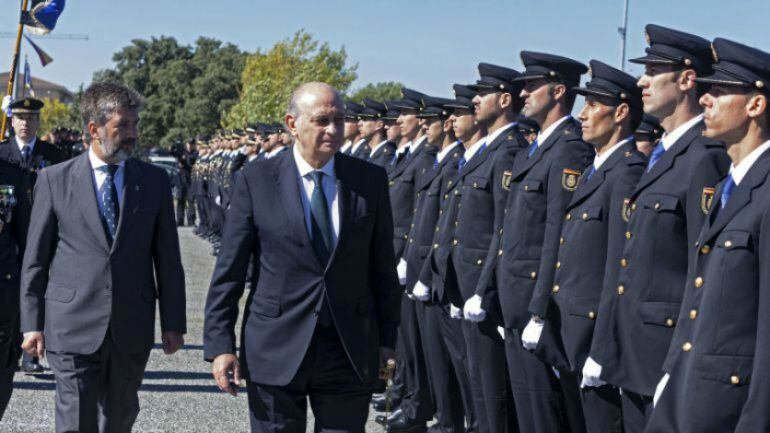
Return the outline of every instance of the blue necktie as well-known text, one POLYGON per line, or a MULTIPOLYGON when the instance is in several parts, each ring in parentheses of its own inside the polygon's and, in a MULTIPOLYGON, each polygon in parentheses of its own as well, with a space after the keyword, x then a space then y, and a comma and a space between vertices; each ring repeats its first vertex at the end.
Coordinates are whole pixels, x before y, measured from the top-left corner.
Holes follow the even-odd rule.
POLYGON ((106 173, 106 178, 103 185, 101 198, 103 203, 102 216, 106 226, 110 241, 115 239, 117 231, 117 225, 120 213, 119 206, 119 201, 116 187, 114 181, 115 174, 119 166, 114 164, 110 164, 99 169, 106 173))
POLYGON ((591 167, 591 168, 586 177, 586 182, 590 181, 591 177, 595 174, 596 170, 596 168, 593 164, 591 167))
POLYGON ((433 166, 433 170, 436 170, 439 166, 439 161, 437 157, 436 160, 434 162, 433 166))
POLYGON ((729 174, 726 180, 721 196, 721 202, 720 200, 721 209, 725 207, 731 195, 733 190, 736 186, 732 174, 729 174))
POLYGON ((662 140, 659 140, 651 155, 648 163, 647 172, 651 171, 653 167, 663 155, 665 151, 662 140))
MULTIPOLYGON (((324 268, 328 265, 333 249, 333 229, 329 213, 328 204, 322 186, 322 178, 325 173, 318 171, 313 171, 311 174, 314 185, 310 201, 311 211, 311 229, 312 245, 319 260, 324 268)), ((319 315, 318 323, 324 327, 332 327, 333 321, 328 303, 324 298, 319 315)))
POLYGON ((458 161, 458 171, 462 171, 462 168, 466 165, 467 161, 464 155, 458 161))
POLYGON ((531 144, 528 150, 528 154, 527 158, 530 158, 536 151, 538 147, 538 142, 539 141, 535 140, 531 144))

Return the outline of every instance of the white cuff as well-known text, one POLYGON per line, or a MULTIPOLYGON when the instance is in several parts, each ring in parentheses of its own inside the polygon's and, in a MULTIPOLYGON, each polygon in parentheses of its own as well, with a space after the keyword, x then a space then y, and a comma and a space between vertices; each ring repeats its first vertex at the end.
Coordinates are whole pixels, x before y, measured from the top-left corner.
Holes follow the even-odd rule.
POLYGON ((396 268, 399 280, 399 284, 404 285, 406 282, 407 266, 407 262, 402 258, 399 262, 396 268))
POLYGON ((533 318, 529 322, 525 328, 522 334, 522 344, 525 349, 530 350, 534 350, 537 346, 542 334, 544 323, 533 318))
POLYGON ((505 340, 505 331, 503 327, 499 326, 498 325, 497 330, 502 339, 505 340))
POLYGON ((460 308, 452 304, 450 304, 450 318, 453 319, 462 319, 463 317, 463 310, 460 308))
POLYGON ((656 388, 655 393, 653 397, 653 407, 655 407, 664 390, 670 378, 670 374, 666 373, 658 384, 656 388))
POLYGON ((420 301, 424 302, 430 300, 430 289, 424 284, 418 280, 413 289, 412 292, 415 298, 420 301))
POLYGON ((475 295, 467 300, 463 308, 464 318, 467 320, 474 322, 482 322, 486 317, 486 312, 481 308, 482 299, 479 295, 475 295))
POLYGON ((598 387, 602 386, 606 384, 606 382, 600 379, 602 368, 598 363, 589 356, 586 361, 582 370, 582 375, 581 388, 590 387, 598 387))

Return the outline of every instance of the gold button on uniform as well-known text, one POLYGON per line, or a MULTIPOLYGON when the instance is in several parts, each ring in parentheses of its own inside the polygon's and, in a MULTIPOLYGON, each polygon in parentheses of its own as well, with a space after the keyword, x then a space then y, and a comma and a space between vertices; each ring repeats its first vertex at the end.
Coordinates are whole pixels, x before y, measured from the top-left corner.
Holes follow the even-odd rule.
POLYGON ((588 314, 588 317, 591 319, 595 319, 596 315, 594 311, 590 311, 588 314))
POLYGON ((733 244, 731 240, 728 240, 724 242, 725 249, 726 248, 730 248, 734 245, 733 244))
POLYGON ((623 285, 619 285, 617 289, 618 296, 619 295, 623 295, 625 291, 625 289, 623 285))
POLYGON ((666 326, 669 327, 673 327, 674 325, 674 320, 670 318, 667 318, 666 321, 666 326))
POLYGON ((498 251, 498 256, 502 256, 503 255, 503 251, 504 250, 500 249, 498 251))
POLYGON ((527 185, 525 185, 524 189, 525 191, 529 191, 529 186, 527 185))
POLYGON ((558 293, 560 289, 559 285, 554 285, 552 288, 552 292, 554 293, 558 293))
POLYGON ((702 277, 698 277, 694 280, 694 284, 696 288, 699 288, 703 286, 704 282, 704 281, 702 277))
POLYGON ((562 268, 561 267, 561 263, 559 262, 558 262, 555 264, 555 268, 558 269, 562 268))
POLYGON ((11 274, 7 274, 6 277, 7 280, 10 280, 12 278, 11 274))
POLYGON ((735 375, 730 376, 730 380, 731 384, 735 385, 739 385, 740 384, 740 380, 739 376, 735 375))
POLYGON ((459 243, 457 239, 454 239, 453 241, 453 245, 455 245, 455 246, 459 244, 457 243, 459 243))
POLYGON ((409 243, 413 243, 414 241, 414 239, 409 239, 409 243))
POLYGON ((499 235, 502 235, 503 233, 503 229, 501 229, 503 228, 499 229, 499 235))
POLYGON ((586 220, 588 220, 589 216, 587 213, 583 213, 582 215, 582 219, 585 221, 586 220))
POLYGON ((437 243, 433 245, 433 249, 438 249, 439 247, 439 243, 438 245, 437 243))
POLYGON ((560 245, 564 245, 565 241, 564 237, 561 237, 560 240, 560 245))
POLYGON ((634 211, 637 209, 637 204, 635 203, 634 202, 631 206, 631 210, 634 211))
POLYGON ((697 318, 697 314, 698 314, 697 310, 694 309, 689 312, 689 318, 693 320, 695 320, 697 318))
POLYGON ((683 344, 682 349, 684 352, 688 352, 691 351, 692 347, 692 344, 689 342, 687 342, 683 344))
POLYGON ((654 208, 655 210, 659 210, 661 206, 660 203, 655 203, 654 208))
POLYGON ((625 234, 626 239, 631 239, 632 235, 633 234, 629 231, 628 230, 625 234))
POLYGON ((537 272, 533 271, 530 275, 531 279, 535 280, 537 277, 537 272))
POLYGON ((701 254, 705 255, 710 253, 711 250, 709 246, 708 245, 704 245, 700 250, 701 254))
POLYGON ((568 221, 570 221, 572 217, 571 214, 572 213, 568 213, 565 218, 568 221))
POLYGON ((482 259, 478 259, 476 263, 477 265, 481 266, 483 264, 483 260, 482 259))
POLYGON ((625 259, 621 259, 620 263, 623 268, 627 267, 628 266, 628 262, 627 259, 623 258, 625 259))

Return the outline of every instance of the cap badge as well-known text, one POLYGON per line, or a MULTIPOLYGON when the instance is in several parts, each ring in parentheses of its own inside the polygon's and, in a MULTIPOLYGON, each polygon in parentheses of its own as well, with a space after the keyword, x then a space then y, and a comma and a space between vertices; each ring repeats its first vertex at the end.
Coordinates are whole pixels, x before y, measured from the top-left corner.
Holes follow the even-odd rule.
POLYGON ((692 64, 692 63, 691 59, 687 58, 684 59, 684 64, 687 66, 691 66, 692 64))
POLYGON ((29 100, 25 100, 24 103, 24 107, 28 108, 31 105, 29 100))
POLYGON ((755 86, 759 89, 765 88, 764 87, 765 85, 763 81, 758 80, 755 82, 755 86))

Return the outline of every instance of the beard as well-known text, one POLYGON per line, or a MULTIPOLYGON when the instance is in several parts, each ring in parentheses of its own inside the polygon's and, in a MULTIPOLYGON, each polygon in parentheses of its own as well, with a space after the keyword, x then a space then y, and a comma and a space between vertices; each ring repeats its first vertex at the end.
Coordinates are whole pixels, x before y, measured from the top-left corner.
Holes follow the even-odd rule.
POLYGON ((97 144, 105 158, 110 160, 113 163, 117 163, 122 162, 131 157, 131 151, 128 149, 133 149, 136 140, 132 139, 128 139, 118 142, 107 139, 102 139, 97 144))

